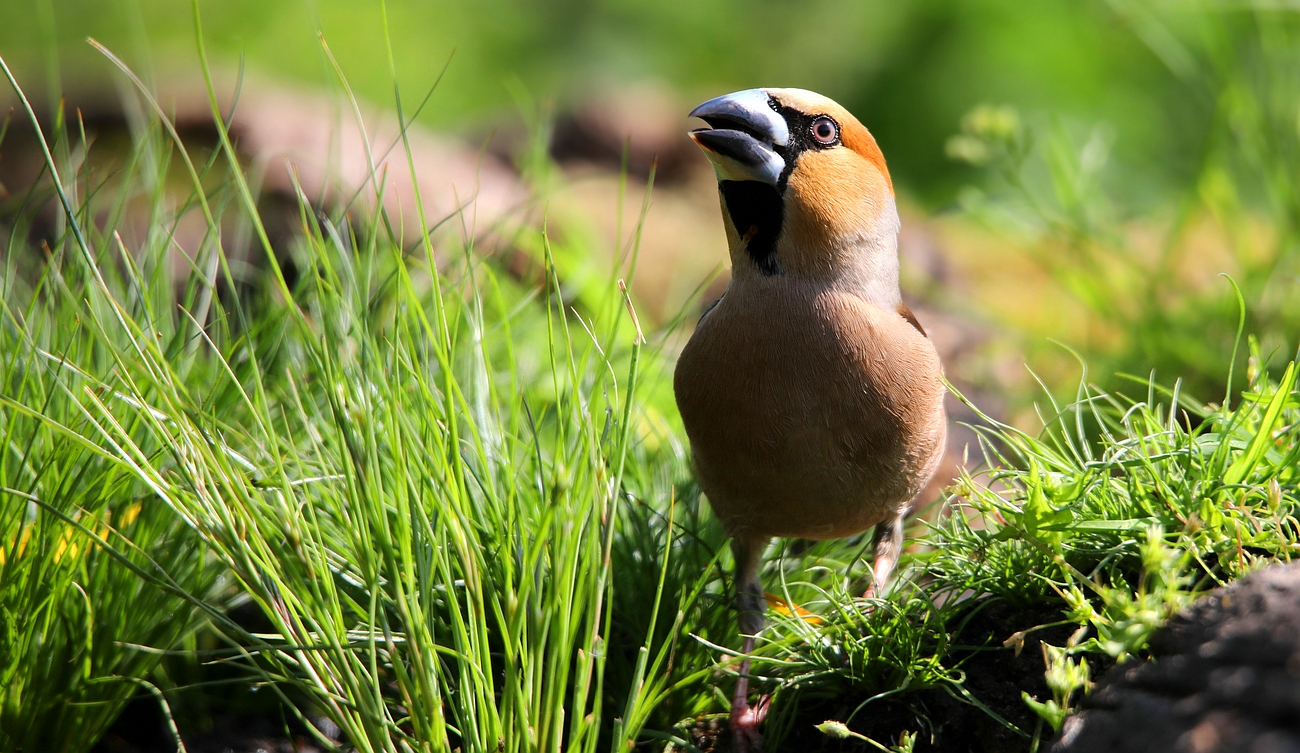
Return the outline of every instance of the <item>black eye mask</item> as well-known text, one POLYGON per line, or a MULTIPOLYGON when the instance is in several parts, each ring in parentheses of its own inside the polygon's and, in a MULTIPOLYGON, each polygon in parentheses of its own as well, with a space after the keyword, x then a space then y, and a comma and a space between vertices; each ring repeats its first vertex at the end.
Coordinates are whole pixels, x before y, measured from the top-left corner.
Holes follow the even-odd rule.
POLYGON ((819 114, 809 115, 782 105, 773 98, 769 100, 770 106, 786 120, 789 129, 790 139, 786 147, 774 146, 773 150, 785 160, 785 167, 778 180, 777 190, 784 193, 788 178, 795 166, 800 155, 809 150, 822 150, 841 145, 841 130, 839 122, 827 115, 819 114), (820 117, 827 117, 835 125, 836 136, 833 141, 825 143, 816 140, 812 134, 812 123, 820 117))

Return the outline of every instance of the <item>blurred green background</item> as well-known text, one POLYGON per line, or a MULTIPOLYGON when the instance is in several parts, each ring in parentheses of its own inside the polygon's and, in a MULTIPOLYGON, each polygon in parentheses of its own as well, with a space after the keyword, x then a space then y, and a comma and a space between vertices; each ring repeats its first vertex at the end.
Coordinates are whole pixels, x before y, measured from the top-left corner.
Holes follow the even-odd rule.
MULTIPOLYGON (((970 176, 969 170, 944 156, 944 144, 971 106, 991 100, 1081 123, 1106 123, 1114 130, 1117 155, 1143 177, 1120 183, 1127 200, 1146 202, 1193 171, 1209 100, 1194 98, 1135 32, 1123 8, 1116 3, 1071 0, 861 1, 698 0, 691 2, 561 0, 549 2, 392 0, 388 12, 399 80, 407 97, 419 98, 450 59, 450 67, 422 120, 433 126, 468 129, 516 109, 518 92, 564 104, 591 90, 650 80, 665 83, 689 102, 753 85, 812 88, 840 101, 860 116, 881 142, 898 185, 930 206, 942 206, 970 176)), ((34 80, 58 66, 66 85, 108 85, 109 65, 84 42, 93 35, 141 71, 172 73, 197 67, 190 4, 181 0, 10 0, 0 5, 0 50, 24 80, 34 80)), ((380 3, 369 0, 204 0, 201 4, 205 34, 216 61, 234 67, 242 56, 249 71, 324 86, 333 80, 316 39, 321 31, 360 95, 374 102, 392 101, 380 3)))

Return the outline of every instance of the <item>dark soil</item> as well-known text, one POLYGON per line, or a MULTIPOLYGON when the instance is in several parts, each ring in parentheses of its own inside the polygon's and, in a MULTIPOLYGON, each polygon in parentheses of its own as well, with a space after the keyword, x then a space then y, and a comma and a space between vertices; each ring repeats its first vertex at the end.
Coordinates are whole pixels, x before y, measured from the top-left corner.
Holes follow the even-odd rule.
MULTIPOLYGON (((283 708, 280 700, 268 691, 255 692, 247 685, 220 688, 214 692, 182 691, 169 699, 178 729, 189 753, 319 753, 321 748, 300 722, 283 708)), ((156 698, 148 693, 134 698, 109 730, 93 749, 91 753, 176 753, 176 745, 156 698)), ((312 721, 327 736, 338 738, 338 731, 330 721, 320 718, 312 721)))
MULTIPOLYGON (((178 725, 188 753, 319 753, 320 749, 297 725, 283 725, 278 714, 231 714, 208 715, 203 723, 196 726, 178 725)), ((176 745, 152 696, 141 696, 132 701, 110 730, 93 749, 91 753, 176 753, 176 745)))
MULTIPOLYGON (((950 657, 966 673, 965 688, 987 708, 1017 729, 1010 729, 987 712, 939 687, 874 701, 847 723, 852 730, 887 746, 896 744, 902 732, 916 732, 915 753, 1020 753, 1029 751, 1036 730, 1044 742, 1051 736, 1050 728, 1039 728, 1038 717, 1023 703, 1022 691, 1041 701, 1051 697, 1043 676, 1045 669, 1040 641, 1063 647, 1077 626, 1070 623, 1034 631, 1025 636, 1021 652, 1002 645, 1012 634, 1063 620, 1060 609, 1046 604, 1020 610, 1002 601, 987 601, 971 606, 976 610, 959 634, 954 636, 950 657)), ((814 727, 827 719, 843 721, 876 690, 833 697, 786 697, 783 701, 796 704, 794 725, 778 750, 817 753, 878 750, 863 741, 830 739, 814 727)), ((694 729, 692 743, 707 753, 723 753, 731 750, 725 720, 694 729)), ((1094 677, 1106 669, 1098 663, 1093 666, 1094 677)))
MULTIPOLYGON (((188 657, 172 657, 164 661, 162 670, 180 689, 166 694, 171 714, 189 753, 319 753, 314 739, 271 689, 257 689, 243 670, 223 662, 199 663, 188 657)), ((129 703, 110 729, 92 749, 92 753, 175 753, 177 747, 157 699, 151 694, 142 691, 129 703)), ((249 603, 229 611, 228 616, 250 632, 269 632, 273 628, 256 607, 249 603)), ((338 729, 329 720, 313 718, 313 722, 327 737, 338 738, 338 729)), ((213 636, 199 635, 200 648, 213 649, 220 645, 213 636)), ((294 698, 306 709, 305 699, 294 698)))
POLYGON ((1121 753, 1171 750, 1199 753, 1292 753, 1300 751, 1300 564, 1267 567, 1205 597, 1180 614, 1154 635, 1150 647, 1151 659, 1113 668, 1081 703, 1082 711, 1068 719, 1052 753, 1121 753))

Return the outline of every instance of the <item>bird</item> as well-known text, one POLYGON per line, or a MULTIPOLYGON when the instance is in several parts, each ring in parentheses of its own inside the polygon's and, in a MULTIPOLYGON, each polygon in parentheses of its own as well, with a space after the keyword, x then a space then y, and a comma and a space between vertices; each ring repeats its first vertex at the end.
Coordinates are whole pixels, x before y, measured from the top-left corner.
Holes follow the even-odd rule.
POLYGON ((735 751, 760 751, 767 698, 748 705, 749 656, 764 625, 766 605, 760 579, 764 550, 775 536, 822 540, 854 536, 874 527, 874 558, 868 598, 883 593, 903 547, 903 515, 937 471, 946 442, 945 385, 940 357, 924 329, 901 300, 897 238, 900 224, 892 181, 877 141, 855 116, 830 98, 802 89, 770 88, 739 91, 706 101, 689 114, 708 125, 688 133, 715 168, 732 271, 725 293, 701 318, 680 355, 674 371, 674 390, 700 488, 730 539, 735 565, 736 608, 744 648, 729 717, 735 751))

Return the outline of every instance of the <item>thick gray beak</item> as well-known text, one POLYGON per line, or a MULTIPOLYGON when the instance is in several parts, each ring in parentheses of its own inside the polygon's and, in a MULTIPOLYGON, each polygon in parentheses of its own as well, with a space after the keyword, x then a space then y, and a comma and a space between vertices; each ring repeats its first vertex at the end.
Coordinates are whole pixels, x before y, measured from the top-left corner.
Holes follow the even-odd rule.
POLYGON ((785 167, 785 161, 773 148, 789 145, 789 128, 784 118, 771 107, 767 93, 760 89, 749 89, 722 96, 703 103, 691 112, 689 116, 703 119, 711 127, 690 132, 690 136, 713 164, 719 180, 738 181, 757 181, 775 186, 785 167))

